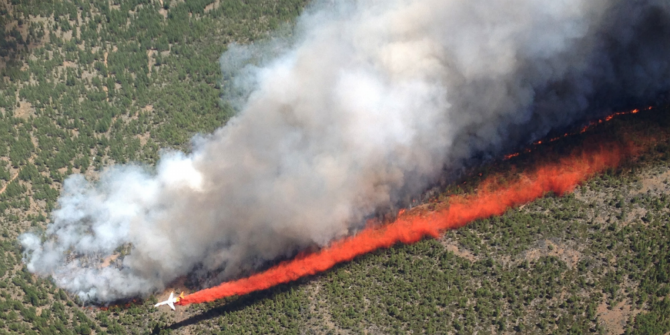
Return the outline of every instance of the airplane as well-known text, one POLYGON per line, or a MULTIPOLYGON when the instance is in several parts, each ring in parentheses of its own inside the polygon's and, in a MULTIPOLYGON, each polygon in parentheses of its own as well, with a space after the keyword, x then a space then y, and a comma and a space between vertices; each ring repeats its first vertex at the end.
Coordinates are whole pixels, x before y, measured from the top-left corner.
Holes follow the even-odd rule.
POLYGON ((176 310, 175 309, 174 303, 176 303, 180 301, 183 297, 184 293, 182 292, 179 297, 174 297, 174 290, 170 295, 168 299, 165 301, 157 303, 154 307, 158 307, 162 305, 168 305, 172 310, 176 310))

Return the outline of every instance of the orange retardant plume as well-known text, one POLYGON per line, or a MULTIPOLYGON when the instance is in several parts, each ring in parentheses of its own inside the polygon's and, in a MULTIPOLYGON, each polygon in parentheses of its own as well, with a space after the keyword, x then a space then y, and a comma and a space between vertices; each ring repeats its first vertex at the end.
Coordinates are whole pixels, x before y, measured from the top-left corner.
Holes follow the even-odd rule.
POLYGON ((624 157, 635 154, 638 150, 632 146, 611 145, 585 150, 553 163, 544 164, 531 172, 522 174, 515 180, 500 186, 495 177, 484 180, 475 193, 468 196, 450 196, 447 208, 422 215, 405 214, 398 217, 396 221, 386 225, 367 228, 355 236, 338 241, 317 252, 300 256, 292 260, 284 262, 265 271, 245 278, 229 282, 185 296, 176 304, 183 305, 207 302, 235 295, 243 295, 255 291, 267 289, 276 285, 289 282, 324 271, 339 263, 349 261, 358 256, 382 248, 387 248, 397 243, 414 243, 427 236, 438 238, 442 231, 461 227, 472 221, 502 214, 509 209, 532 201, 551 191, 559 195, 572 191, 577 185, 596 173, 618 165, 624 157))

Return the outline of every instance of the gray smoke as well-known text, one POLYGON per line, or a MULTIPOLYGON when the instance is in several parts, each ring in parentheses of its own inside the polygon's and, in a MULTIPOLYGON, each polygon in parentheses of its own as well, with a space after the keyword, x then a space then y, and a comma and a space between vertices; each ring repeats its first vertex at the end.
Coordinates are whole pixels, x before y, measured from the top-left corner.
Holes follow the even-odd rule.
POLYGON ((670 86, 670 5, 667 1, 579 0, 519 0, 497 1, 467 0, 316 1, 300 18, 290 39, 275 39, 252 46, 234 46, 221 59, 228 90, 242 111, 214 134, 194 138, 192 153, 165 152, 155 170, 137 165, 111 166, 96 183, 77 175, 69 177, 45 234, 27 233, 20 237, 30 272, 53 277, 57 284, 84 299, 102 302, 154 293, 183 275, 209 276, 206 286, 247 273, 271 261, 314 246, 323 246, 358 229, 367 216, 435 180, 445 168, 456 169, 475 157, 495 157, 518 145, 540 138, 554 129, 630 104, 651 101, 670 86), (100 264, 121 250, 130 251, 107 266, 100 264))

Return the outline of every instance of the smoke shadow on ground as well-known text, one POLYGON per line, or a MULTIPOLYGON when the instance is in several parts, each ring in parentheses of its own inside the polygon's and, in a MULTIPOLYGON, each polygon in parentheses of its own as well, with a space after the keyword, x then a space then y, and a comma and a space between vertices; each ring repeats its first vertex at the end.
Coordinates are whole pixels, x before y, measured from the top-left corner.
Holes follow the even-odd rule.
POLYGON ((234 300, 225 302, 220 305, 207 310, 199 314, 194 315, 180 321, 164 327, 157 327, 152 330, 152 334, 160 334, 162 330, 170 330, 174 331, 186 327, 197 324, 203 321, 213 319, 226 314, 239 311, 249 306, 256 304, 261 300, 271 298, 275 295, 298 288, 309 282, 320 275, 306 277, 293 282, 281 285, 265 290, 238 297, 234 300))
POLYGON ((153 329, 152 334, 160 334, 162 330, 176 330, 185 327, 197 324, 203 321, 209 320, 228 313, 238 311, 249 305, 251 305, 265 298, 265 296, 257 295, 258 296, 250 297, 246 296, 237 300, 214 308, 206 311, 200 314, 197 314, 188 318, 165 327, 157 327, 153 329))

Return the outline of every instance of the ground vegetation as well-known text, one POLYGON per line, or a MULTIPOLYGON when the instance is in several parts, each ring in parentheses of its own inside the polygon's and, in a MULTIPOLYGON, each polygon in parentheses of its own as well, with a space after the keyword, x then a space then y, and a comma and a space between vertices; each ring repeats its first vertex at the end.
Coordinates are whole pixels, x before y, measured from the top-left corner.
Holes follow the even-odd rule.
MULTIPOLYGON (((648 154, 619 168, 595 177, 574 193, 561 197, 550 195, 499 217, 477 221, 462 229, 447 232, 441 240, 428 239, 413 245, 399 245, 367 255, 322 274, 261 292, 170 312, 152 308, 158 297, 103 306, 87 306, 55 286, 48 278, 37 278, 24 267, 16 237, 28 229, 45 229, 65 178, 76 172, 93 179, 101 169, 116 163, 155 164, 161 148, 187 150, 191 135, 213 131, 234 115, 234 110, 220 98, 224 84, 217 60, 230 42, 246 43, 263 38, 282 25, 290 26, 306 4, 307 0, 103 0, 1 0, 0 9, 0 103, 0 334, 117 334, 180 333, 200 334, 291 333, 341 334, 358 333, 426 333, 481 334, 526 333, 583 334, 592 333, 667 334, 670 330, 670 257, 670 184, 670 142, 662 138, 648 154)), ((569 138, 552 148, 538 147, 513 159, 486 163, 458 181, 446 183, 417 198, 415 210, 428 210, 450 194, 470 192, 487 173, 520 170, 533 163, 543 151, 562 152, 585 141, 589 133, 569 138)), ((670 130, 667 107, 660 106, 651 114, 620 117, 598 131, 615 133, 619 128, 660 133, 670 130)))

